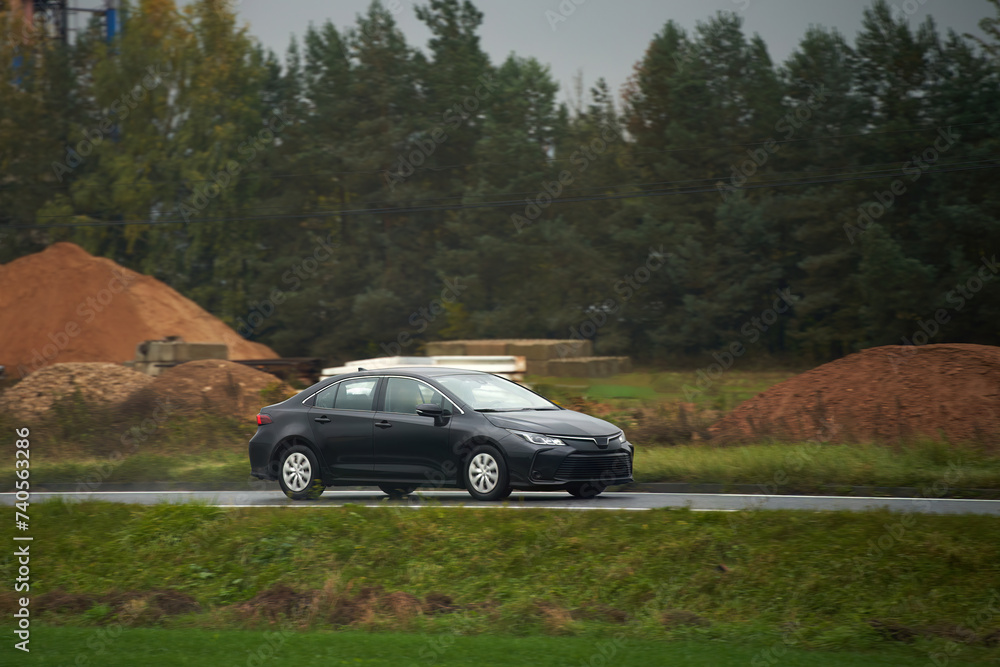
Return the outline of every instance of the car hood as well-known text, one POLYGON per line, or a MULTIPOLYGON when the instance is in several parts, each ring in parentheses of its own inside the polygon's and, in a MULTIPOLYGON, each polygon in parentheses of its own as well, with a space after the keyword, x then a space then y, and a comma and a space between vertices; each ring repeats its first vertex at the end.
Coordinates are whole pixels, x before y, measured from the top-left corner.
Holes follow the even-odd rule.
POLYGON ((606 421, 584 414, 568 410, 530 411, 503 413, 483 413, 488 420, 498 427, 554 435, 609 435, 620 431, 617 427, 606 421))

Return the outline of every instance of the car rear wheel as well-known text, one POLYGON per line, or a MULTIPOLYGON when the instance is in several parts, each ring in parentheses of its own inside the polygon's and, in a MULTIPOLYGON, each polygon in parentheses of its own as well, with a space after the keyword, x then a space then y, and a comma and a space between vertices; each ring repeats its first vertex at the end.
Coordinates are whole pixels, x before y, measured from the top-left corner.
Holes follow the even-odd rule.
POLYGON ((465 486, 471 496, 477 500, 486 501, 502 500, 510 495, 511 491, 507 466, 501 454, 493 446, 483 445, 474 449, 466 461, 464 468, 465 480, 465 486))
POLYGON ((576 498, 587 499, 593 498, 601 494, 607 489, 607 485, 600 482, 584 482, 574 484, 567 486, 567 491, 576 498))
POLYGON ((320 477, 318 462, 311 449, 303 445, 296 445, 283 452, 278 477, 279 485, 286 496, 294 500, 310 500, 318 498, 325 489, 320 477))
POLYGON ((410 494, 417 488, 415 485, 402 485, 380 484, 379 483, 378 488, 388 495, 391 498, 401 498, 410 494))

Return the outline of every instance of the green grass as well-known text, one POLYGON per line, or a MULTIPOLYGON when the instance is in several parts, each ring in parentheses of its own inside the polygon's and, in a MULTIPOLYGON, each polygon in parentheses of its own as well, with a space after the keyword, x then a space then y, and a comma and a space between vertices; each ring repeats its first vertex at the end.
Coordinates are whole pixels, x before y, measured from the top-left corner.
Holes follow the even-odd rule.
MULTIPOLYGON (((969 496, 967 489, 1000 489, 1000 454, 930 440, 894 446, 874 444, 826 445, 757 443, 735 447, 718 447, 705 443, 706 426, 731 407, 791 375, 787 372, 732 371, 728 372, 690 402, 684 398, 684 386, 697 382, 694 372, 639 372, 598 379, 564 378, 533 378, 537 390, 571 408, 594 414, 622 427, 638 447, 634 478, 640 482, 675 482, 760 485, 777 493, 831 493, 831 487, 872 486, 920 488, 937 484, 934 496, 969 496)), ((189 415, 174 414, 138 438, 126 436, 146 422, 143 408, 133 406, 130 413, 83 404, 78 397, 69 397, 58 403, 59 420, 42 420, 32 427, 32 480, 34 484, 71 484, 87 490, 114 484, 162 482, 195 486, 213 485, 242 486, 250 481, 246 445, 256 426, 243 420, 209 414, 189 415)), ((14 469, 0 470, 0 488, 13 489, 14 469)), ((10 414, 0 414, 0 432, 19 426, 10 414)))
MULTIPOLYGON (((630 639, 687 640, 772 644, 793 628, 800 648, 869 651, 892 644, 872 622, 909 627, 920 650, 949 645, 954 628, 969 628, 977 639, 962 654, 1000 657, 1000 649, 979 647, 1000 622, 995 614, 980 615, 1000 603, 1000 519, 995 517, 841 513, 758 512, 708 513, 673 510, 638 512, 577 512, 428 507, 422 509, 345 507, 224 509, 195 505, 128 506, 106 503, 32 504, 32 604, 53 590, 84 594, 171 589, 193 596, 203 610, 186 616, 138 616, 147 625, 218 630, 271 627, 264 621, 241 612, 239 605, 280 584, 316 596, 306 612, 291 612, 283 619, 304 630, 333 629, 340 622, 365 630, 531 636, 558 635, 598 638, 622 633, 630 639), (330 613, 372 586, 419 601, 446 594, 455 603, 451 613, 403 613, 375 604, 341 622, 330 613)), ((86 613, 35 612, 35 619, 51 624, 88 625, 113 623, 124 612, 96 599, 86 613)), ((3 617, 10 620, 14 593, 0 592, 3 617)), ((1 575, 12 582, 17 563, 8 557, 1 575)))
POLYGON ((691 392, 690 388, 698 386, 699 379, 696 371, 657 371, 653 370, 623 374, 605 378, 585 378, 530 376, 527 379, 539 393, 559 402, 570 403, 575 399, 606 401, 623 408, 651 402, 669 403, 680 402, 692 402, 700 408, 726 411, 778 383, 797 374, 789 371, 749 371, 731 370, 706 387, 704 391, 691 392))
MULTIPOLYGON (((945 497, 968 495, 971 489, 1000 489, 1000 458, 971 448, 961 448, 938 442, 929 441, 894 447, 875 445, 760 444, 734 447, 718 447, 703 445, 637 447, 634 478, 641 483, 758 484, 768 493, 831 493, 831 487, 870 486, 926 488, 928 496, 945 497)), ((32 480, 36 485, 58 483, 79 485, 81 491, 100 489, 103 485, 168 481, 180 485, 245 485, 249 480, 249 466, 245 452, 219 451, 170 456, 140 453, 124 459, 61 460, 53 463, 43 458, 32 466, 32 480)), ((0 476, 4 489, 13 488, 14 472, 10 470, 0 476)))
POLYGON ((639 482, 673 482, 762 485, 766 491, 774 493, 802 493, 829 492, 825 485, 844 486, 924 487, 932 497, 950 496, 963 489, 1000 489, 1000 457, 971 448, 957 447, 941 442, 925 441, 897 447, 873 444, 841 445, 808 443, 794 444, 763 444, 728 447, 689 445, 669 447, 637 447, 634 478, 639 482))
MULTIPOLYGON (((41 626, 33 631, 30 655, 18 656, 18 665, 43 666, 98 664, 108 667, 175 667, 179 665, 333 665, 397 667, 401 664, 425 664, 440 667, 525 667, 588 666, 596 665, 632 667, 673 665, 689 667, 738 667, 779 664, 789 667, 880 667, 925 666, 929 655, 910 648, 882 647, 875 651, 828 651, 806 650, 778 643, 756 645, 731 645, 707 640, 666 642, 626 638, 614 639, 547 637, 459 636, 455 634, 334 632, 285 633, 280 629, 261 631, 178 629, 93 629, 41 626)), ((952 659, 947 663, 956 667, 973 664, 952 659)))
MULTIPOLYGON (((80 491, 99 490, 103 485, 137 483, 151 483, 160 482, 197 485, 235 485, 247 482, 250 478, 248 454, 222 451, 211 453, 199 452, 187 456, 181 455, 136 454, 125 458, 91 458, 76 460, 44 461, 32 465, 31 480, 35 485, 52 484, 68 484, 77 485, 80 491)), ((13 489, 15 477, 12 470, 0 475, 0 486, 5 489, 13 489)))

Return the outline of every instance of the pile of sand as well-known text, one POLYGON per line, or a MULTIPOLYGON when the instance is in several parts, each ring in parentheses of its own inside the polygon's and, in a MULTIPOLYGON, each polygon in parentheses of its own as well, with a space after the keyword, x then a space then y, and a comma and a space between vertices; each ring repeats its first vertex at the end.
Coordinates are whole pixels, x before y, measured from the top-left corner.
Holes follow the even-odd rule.
POLYGON ((965 344, 940 344, 920 346, 886 346, 869 349, 821 366, 783 382, 742 404, 708 429, 715 441, 738 442, 773 437, 788 440, 816 439, 833 442, 898 441, 928 436, 945 438, 953 442, 1000 444, 1000 347, 965 344))
POLYGON ((134 358, 136 345, 143 341, 178 335, 188 342, 226 343, 230 359, 277 358, 276 353, 266 346, 246 340, 220 320, 160 281, 124 268, 109 259, 94 257, 76 245, 61 241, 39 253, 20 258, 0 267, 0 365, 5 365, 9 375, 22 376, 53 363, 77 361, 122 362, 134 358))
POLYGON ((41 417, 58 398, 70 396, 78 392, 83 399, 89 402, 108 404, 118 404, 151 383, 153 379, 145 374, 112 363, 59 363, 41 369, 0 394, 0 408, 8 413, 29 418, 41 417))
POLYGON ((237 417, 243 419, 253 419, 261 407, 284 399, 296 393, 294 389, 274 376, 235 362, 223 360, 201 360, 189 362, 167 369, 147 386, 130 398, 128 402, 138 405, 147 404, 157 399, 169 405, 172 411, 190 414, 204 412, 237 417))

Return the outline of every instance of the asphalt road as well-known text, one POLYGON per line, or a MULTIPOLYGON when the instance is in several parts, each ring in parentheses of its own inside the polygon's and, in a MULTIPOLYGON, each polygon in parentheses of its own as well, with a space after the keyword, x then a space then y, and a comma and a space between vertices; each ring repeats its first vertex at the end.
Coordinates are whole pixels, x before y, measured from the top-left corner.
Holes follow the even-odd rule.
MULTIPOLYGON (((536 508, 576 510, 645 510, 670 507, 678 508, 685 507, 698 511, 736 511, 746 509, 788 509, 812 511, 835 510, 863 511, 878 508, 887 508, 893 511, 927 514, 977 514, 1000 515, 1000 500, 984 500, 770 495, 728 494, 686 494, 610 492, 591 500, 574 499, 564 492, 537 493, 515 493, 504 503, 486 503, 474 501, 465 491, 429 491, 397 501, 390 500, 379 491, 328 490, 316 501, 295 502, 288 499, 279 491, 159 491, 137 492, 31 492, 30 502, 39 502, 57 497, 67 501, 97 500, 139 504, 199 502, 222 507, 274 507, 317 508, 355 504, 371 507, 406 506, 417 508, 427 505, 454 507, 506 507, 514 509, 536 508)), ((14 505, 14 493, 1 493, 0 505, 14 505)))

